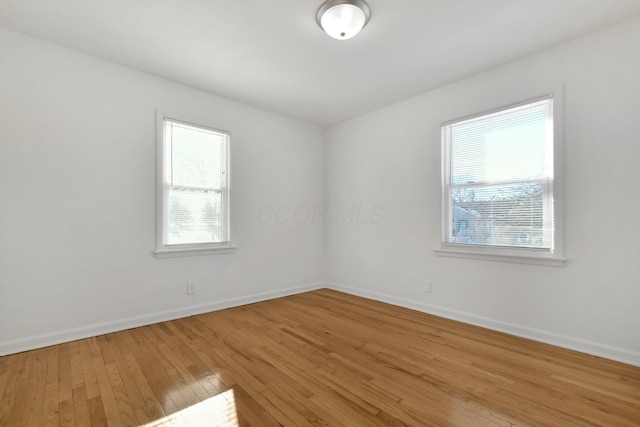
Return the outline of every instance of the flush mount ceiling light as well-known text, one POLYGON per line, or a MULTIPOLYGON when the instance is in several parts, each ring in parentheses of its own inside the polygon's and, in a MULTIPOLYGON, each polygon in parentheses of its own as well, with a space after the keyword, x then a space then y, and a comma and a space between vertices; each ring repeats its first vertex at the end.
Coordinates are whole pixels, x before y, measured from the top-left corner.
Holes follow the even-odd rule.
POLYGON ((358 34, 362 28, 366 25, 370 17, 370 8, 364 0, 326 0, 320 7, 317 12, 316 19, 320 27, 331 37, 340 40, 346 40, 351 38, 358 34))

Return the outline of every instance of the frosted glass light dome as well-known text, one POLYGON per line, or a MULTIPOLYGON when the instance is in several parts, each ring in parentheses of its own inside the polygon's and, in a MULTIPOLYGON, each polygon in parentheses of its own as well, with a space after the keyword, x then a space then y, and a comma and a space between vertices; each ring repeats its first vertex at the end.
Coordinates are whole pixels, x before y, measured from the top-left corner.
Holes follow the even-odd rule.
POLYGON ((346 40, 356 36, 366 24, 370 16, 370 12, 367 4, 363 1, 352 1, 329 0, 320 7, 317 14, 317 20, 322 29, 330 36, 335 39, 342 40, 346 40))

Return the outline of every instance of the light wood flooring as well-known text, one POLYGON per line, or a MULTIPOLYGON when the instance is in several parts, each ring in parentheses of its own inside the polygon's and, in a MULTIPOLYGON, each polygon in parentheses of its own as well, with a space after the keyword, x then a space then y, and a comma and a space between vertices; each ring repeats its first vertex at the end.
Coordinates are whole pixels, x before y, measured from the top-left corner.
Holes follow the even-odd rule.
POLYGON ((72 425, 83 426, 219 426, 307 426, 311 425, 354 426, 631 426, 640 426, 640 368, 598 358, 330 290, 321 290, 105 335, 0 358, 0 426, 72 425))

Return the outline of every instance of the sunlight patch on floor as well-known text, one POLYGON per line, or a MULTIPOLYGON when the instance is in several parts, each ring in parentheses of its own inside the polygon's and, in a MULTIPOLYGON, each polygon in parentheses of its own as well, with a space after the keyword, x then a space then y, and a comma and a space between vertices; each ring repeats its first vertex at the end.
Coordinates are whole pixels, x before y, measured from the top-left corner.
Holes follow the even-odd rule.
POLYGON ((211 427, 215 426, 234 427, 239 427, 233 389, 229 390, 170 415, 163 418, 144 425, 144 427, 194 426, 199 427, 211 427))

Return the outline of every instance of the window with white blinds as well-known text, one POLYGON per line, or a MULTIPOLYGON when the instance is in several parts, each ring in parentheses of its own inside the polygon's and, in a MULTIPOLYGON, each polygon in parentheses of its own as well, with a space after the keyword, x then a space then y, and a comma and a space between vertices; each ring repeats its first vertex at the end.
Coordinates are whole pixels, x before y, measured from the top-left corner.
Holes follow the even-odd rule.
POLYGON ((549 96, 504 109, 443 124, 442 130, 443 144, 443 191, 444 205, 443 246, 463 246, 469 248, 485 248, 518 249, 554 253, 554 127, 553 98, 549 96))
POLYGON ((229 192, 228 187, 229 133, 201 126, 186 123, 162 117, 162 147, 161 210, 158 250, 185 249, 203 249, 225 247, 229 244, 229 192))

